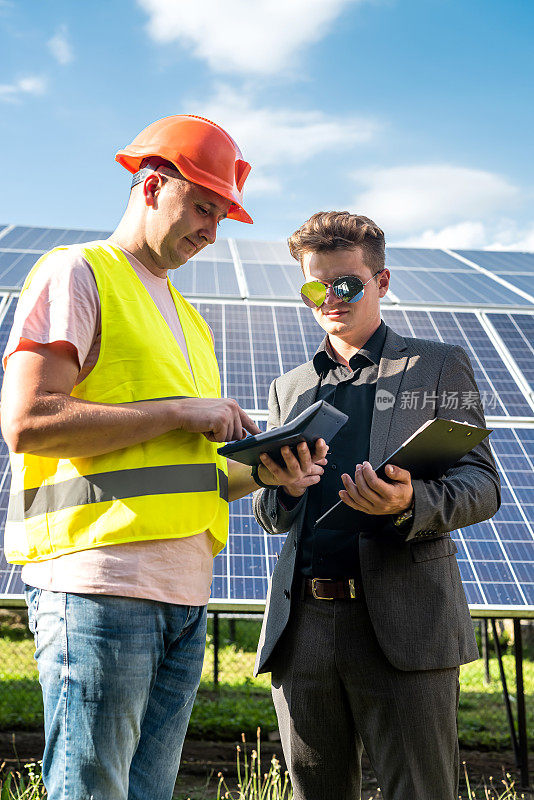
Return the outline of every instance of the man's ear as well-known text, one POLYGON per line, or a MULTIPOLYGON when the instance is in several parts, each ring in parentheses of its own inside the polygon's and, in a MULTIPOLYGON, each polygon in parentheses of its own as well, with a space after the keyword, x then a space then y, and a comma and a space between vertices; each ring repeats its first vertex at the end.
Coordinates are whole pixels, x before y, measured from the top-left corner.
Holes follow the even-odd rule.
POLYGON ((390 277, 390 273, 388 269, 384 269, 378 276, 379 282, 379 296, 382 297, 387 293, 389 286, 390 277))
POLYGON ((147 176, 143 184, 143 192, 146 206, 157 208, 157 200, 163 184, 163 180, 160 174, 155 171, 147 176))

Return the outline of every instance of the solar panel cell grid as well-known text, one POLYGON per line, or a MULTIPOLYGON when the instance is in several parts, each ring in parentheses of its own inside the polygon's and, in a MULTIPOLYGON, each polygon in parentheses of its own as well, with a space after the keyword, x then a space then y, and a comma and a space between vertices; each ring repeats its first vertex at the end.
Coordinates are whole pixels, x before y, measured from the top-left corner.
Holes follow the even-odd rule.
POLYGON ((256 394, 255 377, 251 359, 252 358, 251 345, 252 335, 247 308, 244 306, 227 304, 225 311, 225 343, 226 361, 227 395, 236 399, 242 408, 249 409, 258 409, 256 394))
POLYGON ((517 306, 526 305, 531 305, 530 301, 494 281, 490 277, 480 273, 466 274, 461 273, 435 270, 429 272, 414 269, 396 270, 392 269, 390 286, 392 291, 400 301, 409 303, 413 302, 449 305, 500 305, 505 304, 517 306))
POLYGON ((38 228, 32 228, 24 226, 17 226, 0 239, 2 248, 12 248, 45 251, 56 246, 76 243, 109 237, 110 232, 106 231, 38 228))
POLYGON ((275 309, 275 314, 278 332, 278 337, 280 345, 280 353, 282 361, 282 372, 286 372, 303 363, 309 359, 305 348, 304 335, 300 321, 298 309, 291 307, 285 307, 281 306, 275 309))
POLYGON ((178 269, 171 271, 170 276, 173 284, 183 295, 209 295, 219 297, 239 297, 240 293, 233 262, 227 262, 195 260, 189 262, 178 269))
POLYGON ((253 261, 284 264, 296 264, 295 260, 293 259, 285 242, 264 242, 236 239, 236 245, 241 261, 253 261))
POLYGON ((307 358, 311 359, 319 346, 325 337, 325 333, 316 322, 310 309, 300 307, 298 311, 303 333, 303 338, 307 352, 307 358))
POLYGON ((273 379, 282 373, 282 365, 279 357, 276 336, 276 322, 272 307, 265 306, 250 306, 250 320, 253 336, 251 341, 253 352, 253 361, 256 380, 257 404, 256 409, 267 409, 269 388, 273 379))
POLYGON ((249 291, 249 297, 269 297, 281 299, 294 299, 298 298, 301 282, 298 267, 267 263, 243 262, 243 268, 249 291))
POLYGON ((510 273, 499 273, 500 277, 507 281, 508 283, 525 292, 534 298, 534 275, 523 275, 525 274, 518 275, 510 273))
POLYGON ((442 341, 462 346, 469 355, 483 404, 487 415, 533 416, 533 410, 519 388, 477 317, 473 313, 437 311, 432 312, 412 310, 408 311, 393 311, 385 310, 383 314, 384 320, 400 333, 404 335, 442 341))
POLYGON ((40 256, 32 253, 16 252, 8 252, 0 250, 0 286, 10 287, 11 288, 22 287, 24 280, 40 256))
POLYGON ((470 269, 464 263, 444 252, 436 249, 386 247, 386 265, 389 267, 411 267, 428 269, 429 268, 445 268, 451 270, 459 269, 462 270, 470 269))
POLYGON ((534 273, 534 254, 522 252, 504 251, 499 252, 493 251, 455 250, 455 252, 482 267, 486 269, 500 273, 519 271, 529 271, 534 273))
POLYGON ((468 561, 476 576, 484 603, 528 604, 534 584, 534 537, 533 518, 529 512, 534 508, 534 486, 530 480, 534 467, 534 462, 529 454, 532 430, 494 429, 491 440, 499 466, 503 488, 501 507, 493 519, 455 533, 462 543, 459 561, 461 575, 468 574, 464 563, 468 561), (518 489, 524 486, 523 501, 518 498, 518 489), (530 561, 530 572, 523 566, 530 561))
POLYGON ((232 519, 233 524, 232 531, 228 544, 230 572, 230 597, 234 599, 245 598, 262 600, 265 596, 267 588, 267 565, 265 543, 265 534, 252 517, 250 498, 244 498, 234 503, 232 519))
POLYGON ((232 261, 232 255, 228 241, 224 239, 218 239, 215 243, 207 245, 196 258, 199 258, 204 261, 209 260, 217 260, 215 261, 225 260, 232 261))

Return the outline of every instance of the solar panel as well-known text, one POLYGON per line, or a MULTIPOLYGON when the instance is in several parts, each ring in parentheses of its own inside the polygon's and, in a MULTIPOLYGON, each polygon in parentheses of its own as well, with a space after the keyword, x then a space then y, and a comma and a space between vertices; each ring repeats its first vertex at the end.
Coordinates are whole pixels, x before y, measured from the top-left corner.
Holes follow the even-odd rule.
POLYGON ((26 253, 19 251, 2 251, 0 248, 0 286, 4 286, 12 288, 21 288, 26 277, 39 257, 39 254, 31 253, 26 253))
POLYGON ((511 272, 507 273, 497 273, 499 277, 503 278, 505 280, 510 284, 534 297, 534 274, 526 275, 523 273, 516 274, 511 272))
POLYGON ((245 306, 228 304, 225 309, 225 323, 226 383, 228 396, 235 398, 243 409, 258 409, 255 373, 252 364, 252 333, 250 328, 249 309, 245 306))
POLYGON ((250 297, 260 297, 284 299, 297 299, 303 282, 301 270, 295 263, 288 265, 270 263, 250 262, 242 262, 243 269, 247 282, 250 297))
POLYGON ((252 335, 251 341, 253 356, 252 354, 255 376, 257 403, 256 408, 259 410, 267 408, 269 387, 273 379, 282 373, 282 364, 277 341, 277 329, 276 320, 273 309, 268 306, 250 306, 250 319, 252 335))
POLYGON ((39 228, 20 226, 16 226, 0 239, 1 247, 5 249, 10 248, 39 251, 43 252, 54 247, 105 238, 110 235, 110 231, 86 230, 58 229, 39 228))
POLYGON ((223 261, 227 260, 232 261, 233 259, 228 240, 222 239, 218 239, 218 240, 202 249, 199 255, 191 260, 194 261, 199 258, 204 261, 208 260, 223 261))
POLYGON ((493 416, 532 416, 534 412, 515 381, 475 314, 464 312, 441 312, 384 310, 382 316, 387 323, 402 335, 441 341, 462 346, 469 355, 486 414, 493 416))
POLYGON ((316 322, 311 310, 304 307, 299 307, 299 317, 303 332, 303 336, 307 351, 308 359, 311 359, 324 338, 325 334, 316 322))
POLYGON ((228 396, 226 384, 226 358, 224 333, 225 325, 225 305, 219 304, 197 303, 195 306, 201 315, 211 328, 213 334, 215 351, 220 372, 221 380, 221 388, 222 396, 228 396))
POLYGON ((493 325, 507 347, 534 393, 534 315, 502 313, 487 314, 489 321, 493 325))
POLYGON ((457 531, 454 536, 458 546, 458 562, 469 603, 480 605, 534 605, 534 429, 513 429, 497 428, 492 432, 491 441, 499 469, 502 486, 502 506, 491 520, 457 531))
POLYGON ((432 269, 431 271, 411 269, 393 269, 391 271, 390 288, 401 302, 414 303, 475 306, 498 305, 531 306, 530 301, 492 280, 489 276, 475 272, 456 272, 432 269))
POLYGON ((482 267, 488 270, 500 273, 522 271, 526 271, 534 273, 534 254, 532 253, 509 251, 498 251, 455 250, 455 252, 482 267))
POLYGON ((288 245, 284 242, 264 242, 238 239, 234 241, 241 261, 255 261, 269 263, 288 264, 295 265, 296 263, 289 251, 288 245))
POLYGON ((226 261, 195 259, 168 273, 173 284, 182 294, 195 296, 204 295, 223 297, 240 297, 240 292, 233 261, 226 261))
POLYGON ((278 330, 278 338, 280 345, 280 354, 282 362, 282 368, 281 372, 284 373, 308 360, 310 356, 308 350, 303 327, 300 317, 301 310, 293 307, 278 306, 274 311, 278 330))
POLYGON ((410 267, 428 269, 466 270, 466 265, 447 253, 437 249, 386 247, 386 265, 393 268, 398 267, 410 267))

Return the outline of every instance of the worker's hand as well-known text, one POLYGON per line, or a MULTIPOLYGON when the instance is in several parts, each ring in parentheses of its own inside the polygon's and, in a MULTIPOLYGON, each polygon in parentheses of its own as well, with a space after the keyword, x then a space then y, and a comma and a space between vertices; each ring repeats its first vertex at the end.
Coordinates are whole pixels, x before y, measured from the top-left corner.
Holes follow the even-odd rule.
POLYGON ((262 433, 260 429, 253 421, 240 407, 236 400, 231 398, 214 399, 192 398, 181 398, 175 401, 175 412, 177 416, 177 428, 194 433, 202 433, 210 442, 226 442, 243 439, 249 433, 255 435, 262 433))
POLYGON ((339 492, 339 498, 353 509, 372 515, 399 514, 411 507, 413 500, 413 488, 409 471, 390 464, 386 466, 386 474, 388 481, 381 480, 372 468, 369 462, 366 461, 356 466, 354 482, 347 473, 341 476, 345 489, 339 492))
POLYGON ((329 448, 324 439, 318 439, 316 443, 312 454, 306 442, 299 443, 297 447, 298 457, 295 456, 289 446, 281 447, 281 453, 286 466, 281 466, 265 453, 261 454, 260 458, 262 463, 259 468, 258 474, 262 482, 282 486, 285 492, 294 497, 301 497, 308 487, 319 482, 324 472, 323 468, 327 462, 326 456, 329 448))

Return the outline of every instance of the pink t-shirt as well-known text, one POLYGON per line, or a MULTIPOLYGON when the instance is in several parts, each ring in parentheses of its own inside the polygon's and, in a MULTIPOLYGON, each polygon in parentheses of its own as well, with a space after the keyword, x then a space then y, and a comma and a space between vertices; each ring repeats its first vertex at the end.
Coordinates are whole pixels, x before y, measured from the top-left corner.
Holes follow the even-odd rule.
MULTIPOLYGON (((128 596, 186 605, 205 605, 209 599, 213 564, 213 536, 207 531, 201 534, 177 539, 143 541, 89 549, 26 565, 22 568, 22 579, 29 585, 48 590, 128 596)), ((21 295, 15 314, 13 325, 3 357, 4 369, 8 357, 18 349, 25 349, 21 339, 28 339, 41 344, 67 340, 76 348, 81 369, 76 383, 80 382, 91 370, 98 358, 101 334, 100 300, 93 272, 81 253, 81 245, 74 245, 49 255, 39 268, 29 288, 21 295)), ((157 277, 131 254, 123 250, 131 265, 147 289, 180 346, 190 367, 186 344, 178 315, 166 278, 157 277)))

